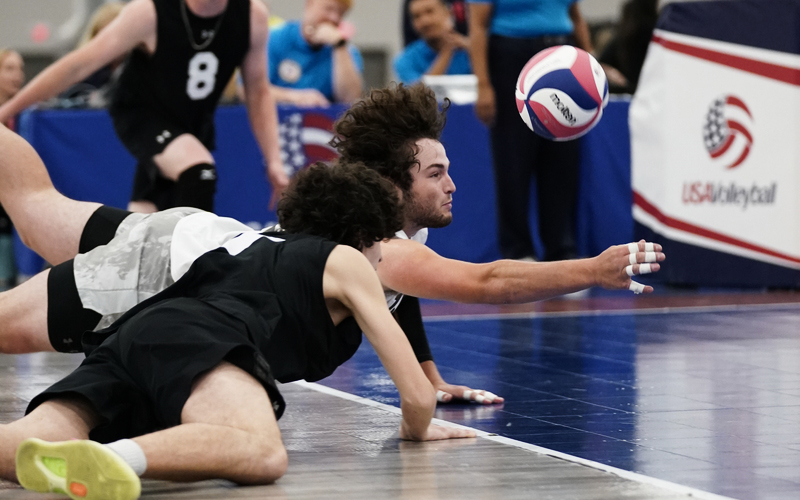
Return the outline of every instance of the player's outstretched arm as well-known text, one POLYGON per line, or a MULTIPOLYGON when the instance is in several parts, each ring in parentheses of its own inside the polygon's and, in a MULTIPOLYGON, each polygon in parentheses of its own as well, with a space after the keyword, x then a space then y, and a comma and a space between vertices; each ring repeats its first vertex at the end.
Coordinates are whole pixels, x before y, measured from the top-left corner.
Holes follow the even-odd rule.
POLYGON ((383 259, 378 268, 378 274, 383 285, 399 292, 419 297, 466 303, 507 304, 533 302, 596 286, 612 289, 630 289, 637 293, 649 293, 654 290, 631 281, 632 276, 658 271, 665 256, 660 245, 643 242, 614 246, 594 258, 552 262, 537 262, 531 263, 508 260, 501 260, 485 264, 474 264, 442 257, 423 245, 409 240, 393 239, 383 244, 383 259))
POLYGON ((327 260, 323 277, 323 289, 326 299, 336 299, 350 310, 367 337, 396 386, 400 395, 403 419, 400 430, 400 438, 418 441, 464 437, 474 437, 474 433, 467 430, 434 426, 431 422, 436 403, 434 390, 419 365, 407 339, 388 310, 380 283, 367 259, 359 252, 351 247, 337 246, 327 260))
POLYGON ((69 53, 48 67, 33 79, 10 100, 0 107, 0 122, 4 122, 29 106, 57 95, 74 84, 83 80, 100 68, 130 51, 140 44, 145 44, 150 50, 154 50, 156 41, 156 16, 155 7, 151 0, 132 0, 111 23, 86 45, 69 53))
POLYGON ((289 185, 289 179, 285 171, 280 152, 278 126, 277 110, 272 88, 267 79, 267 59, 266 47, 268 36, 268 12, 266 7, 261 1, 251 0, 251 28, 250 47, 241 66, 242 78, 244 86, 245 103, 252 131, 259 145, 266 164, 266 173, 273 190, 269 209, 274 208, 283 190, 289 185))

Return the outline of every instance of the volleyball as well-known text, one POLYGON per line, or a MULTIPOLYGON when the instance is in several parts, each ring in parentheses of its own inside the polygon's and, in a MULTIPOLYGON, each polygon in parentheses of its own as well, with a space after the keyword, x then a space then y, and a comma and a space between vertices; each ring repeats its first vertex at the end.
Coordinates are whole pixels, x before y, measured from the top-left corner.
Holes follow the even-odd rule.
POLYGON ((542 137, 556 141, 564 141, 577 138, 589 132, 600 120, 608 100, 608 84, 604 71, 596 59, 582 49, 567 45, 552 47, 539 52, 528 61, 519 75, 515 91, 515 96, 518 110, 522 119, 530 129, 542 137))

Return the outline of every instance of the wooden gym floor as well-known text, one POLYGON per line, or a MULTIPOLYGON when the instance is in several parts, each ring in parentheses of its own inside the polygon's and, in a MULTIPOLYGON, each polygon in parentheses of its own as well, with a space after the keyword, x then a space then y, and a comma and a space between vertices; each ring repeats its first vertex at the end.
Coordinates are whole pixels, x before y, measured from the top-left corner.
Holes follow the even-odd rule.
MULTIPOLYGON (((241 488, 220 480, 185 485, 145 480, 145 498, 208 498, 345 499, 372 498, 455 499, 631 499, 730 498, 759 500, 800 498, 800 293, 667 292, 648 297, 598 292, 576 299, 560 299, 519 307, 463 306, 439 303, 423 303, 432 350, 445 380, 490 390, 507 398, 502 406, 440 405, 437 418, 482 431, 477 439, 419 444, 398 441, 397 393, 366 343, 353 359, 321 384, 292 384, 282 387, 289 407, 280 423, 290 458, 289 472, 273 486, 241 488)), ((22 356, 0 355, 0 421, 8 422, 21 416, 28 399, 79 364, 80 355, 37 354, 22 356)), ((0 499, 45 498, 8 483, 1 483, 0 499)))

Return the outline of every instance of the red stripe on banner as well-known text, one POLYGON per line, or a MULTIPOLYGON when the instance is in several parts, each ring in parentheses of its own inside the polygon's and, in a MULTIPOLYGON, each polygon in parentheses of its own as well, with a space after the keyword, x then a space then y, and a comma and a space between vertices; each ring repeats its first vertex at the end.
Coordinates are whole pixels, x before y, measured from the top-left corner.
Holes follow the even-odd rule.
POLYGON ((749 110, 745 103, 738 98, 734 96, 728 96, 726 100, 726 104, 728 104, 740 107, 742 109, 752 118, 752 115, 749 110))
POLYGON ((667 49, 751 73, 790 84, 800 86, 800 69, 780 65, 733 55, 676 42, 667 40, 657 35, 653 35, 652 41, 661 45, 667 49))
POLYGON ((312 161, 330 161, 338 157, 338 153, 324 146, 310 144, 306 144, 305 147, 307 157, 312 161))
POLYGON ((304 115, 303 123, 304 127, 311 128, 318 128, 327 131, 332 131, 333 127, 333 120, 329 117, 325 115, 321 114, 312 113, 308 113, 304 115))
POLYGON ((800 264, 800 258, 794 257, 784 254, 707 229, 675 219, 664 214, 641 195, 633 190, 633 202, 634 204, 666 226, 688 233, 703 237, 759 253, 800 264))
POLYGON ((709 155, 713 158, 716 158, 724 154, 732 144, 734 139, 734 135, 730 134, 727 138, 724 144, 718 148, 711 151, 709 155))
POLYGON ((734 163, 727 167, 727 169, 732 169, 736 167, 744 161, 748 155, 750 151, 750 144, 748 144, 744 149, 740 156, 739 157, 734 163))
POLYGON ((732 120, 727 120, 727 126, 731 129, 735 130, 743 134, 748 140, 751 144, 753 141, 752 135, 750 133, 743 125, 736 121, 732 120))

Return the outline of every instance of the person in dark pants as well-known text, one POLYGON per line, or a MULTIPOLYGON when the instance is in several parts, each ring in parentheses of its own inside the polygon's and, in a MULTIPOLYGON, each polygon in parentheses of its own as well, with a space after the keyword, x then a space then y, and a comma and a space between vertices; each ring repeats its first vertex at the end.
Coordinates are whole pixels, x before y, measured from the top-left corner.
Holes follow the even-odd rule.
POLYGON ((544 249, 543 261, 551 261, 577 258, 574 224, 579 172, 580 146, 579 141, 553 142, 533 134, 519 117, 513 91, 520 71, 529 59, 543 49, 558 45, 575 45, 587 51, 592 51, 588 27, 581 14, 576 0, 469 0, 470 36, 470 53, 473 69, 478 79, 478 97, 475 110, 479 119, 490 127, 498 209, 498 234, 501 253, 504 258, 527 259, 535 257, 528 217, 531 179, 535 176, 537 187, 539 230, 544 249))

